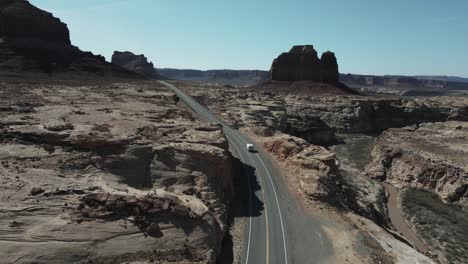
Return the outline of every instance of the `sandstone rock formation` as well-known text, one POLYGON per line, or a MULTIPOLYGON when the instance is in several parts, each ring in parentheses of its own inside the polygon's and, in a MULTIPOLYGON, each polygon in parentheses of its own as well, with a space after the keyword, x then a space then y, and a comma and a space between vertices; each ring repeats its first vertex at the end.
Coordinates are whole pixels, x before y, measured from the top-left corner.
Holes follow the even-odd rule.
POLYGON ((200 86, 195 89, 191 89, 189 93, 203 104, 208 106, 211 110, 223 117, 226 122, 234 127, 238 128, 253 129, 257 133, 265 136, 272 135, 274 131, 279 131, 303 138, 314 144, 327 145, 335 141, 334 130, 327 125, 317 117, 304 113, 301 108, 294 109, 288 108, 281 96, 276 96, 270 93, 221 88, 215 89, 204 89, 200 86))
POLYGON ((468 207, 468 147, 467 143, 468 135, 468 122, 445 122, 443 123, 429 123, 398 129, 391 129, 385 132, 376 140, 373 152, 373 162, 367 170, 371 177, 388 182, 400 188, 407 187, 422 189, 435 193, 445 202, 459 205, 464 207, 468 207))
POLYGON ((451 120, 468 120, 468 98, 458 97, 414 98, 359 96, 314 95, 296 94, 289 89, 288 93, 246 88, 229 88, 204 85, 179 85, 200 102, 222 117, 227 123, 235 127, 253 130, 260 135, 272 135, 272 132, 277 131, 306 139, 309 143, 320 145, 327 145, 335 141, 334 132, 349 133, 378 132, 393 127, 399 127, 426 122, 437 122, 451 120))
POLYGON ((71 44, 67 26, 52 14, 37 8, 25 0, 2 0, 0 3, 0 73, 7 75, 15 74, 20 72, 25 74, 40 73, 44 72, 48 74, 72 73, 83 75, 89 73, 96 75, 118 75, 124 77, 135 77, 133 74, 119 67, 116 67, 106 62, 104 57, 94 55, 89 52, 84 52, 71 44))
POLYGON ((288 165, 292 165, 292 167, 297 168, 295 172, 299 181, 299 186, 304 194, 319 199, 326 199, 330 194, 329 186, 328 182, 335 180, 338 164, 333 153, 322 147, 308 144, 305 140, 287 135, 273 137, 267 140, 264 144, 265 149, 274 154, 280 160, 285 161, 288 165))
POLYGON ((373 160, 367 169, 367 174, 375 179, 392 184, 401 190, 398 207, 402 209, 402 214, 406 222, 411 228, 430 248, 435 259, 442 263, 466 263, 468 259, 468 244, 465 238, 468 234, 467 230, 468 211, 468 158, 468 122, 449 121, 441 123, 426 123, 409 127, 388 130, 376 139, 372 154, 373 160))
POLYGON ((311 81, 331 83, 334 84, 338 82, 339 77, 337 60, 334 53, 328 51, 324 53, 320 59, 319 59, 316 51, 312 45, 305 45, 301 46, 295 46, 288 52, 283 53, 273 61, 270 71, 270 80, 290 82, 307 80, 311 81))
POLYGON ((310 144, 305 140, 285 134, 280 134, 264 139, 264 148, 275 156, 278 160, 284 164, 289 172, 298 183, 299 191, 309 199, 332 205, 355 212, 382 225, 388 225, 389 223, 386 216, 385 195, 384 189, 376 183, 366 180, 364 175, 358 177, 355 175, 349 175, 343 172, 341 165, 334 153, 326 148, 310 144))
POLYGON ((36 263, 42 260, 48 263, 150 263, 215 263, 226 228, 233 188, 231 170, 232 160, 221 126, 198 122, 189 111, 178 106, 178 100, 174 93, 159 85, 151 82, 119 83, 86 83, 81 85, 3 82, 0 86, 0 187, 1 226, 6 228, 0 235, 0 249, 5 263, 36 263))
POLYGON ((321 74, 322 82, 331 83, 338 83, 339 79, 339 72, 337 60, 334 53, 329 51, 326 52, 321 55, 321 74))
POLYGON ((111 62, 116 65, 120 66, 124 68, 142 75, 148 78, 157 78, 158 74, 153 64, 154 63, 149 62, 147 58, 143 55, 136 55, 130 52, 123 52, 115 51, 112 57, 111 62))
POLYGON ((2 0, 0 4, 1 11, 0 16, 0 38, 12 38, 35 39, 70 45, 69 32, 67 26, 57 18, 55 18, 49 13, 36 8, 27 1, 9 0, 2 0))
POLYGON ((383 130, 394 127, 399 127, 426 122, 440 122, 450 120, 457 120, 464 121, 468 119, 468 109, 467 105, 468 101, 467 97, 455 97, 415 98, 415 99, 396 97, 325 96, 320 97, 314 96, 307 96, 290 94, 282 97, 286 106, 290 109, 300 109, 306 115, 312 115, 317 117, 331 127, 340 132, 350 132, 354 133, 383 131, 383 130))

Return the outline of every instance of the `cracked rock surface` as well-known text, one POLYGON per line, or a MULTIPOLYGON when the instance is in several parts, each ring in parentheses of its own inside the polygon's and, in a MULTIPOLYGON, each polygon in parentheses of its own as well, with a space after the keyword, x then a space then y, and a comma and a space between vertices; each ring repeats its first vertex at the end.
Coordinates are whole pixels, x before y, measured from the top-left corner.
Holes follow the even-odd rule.
POLYGON ((110 263, 145 262, 215 263, 226 228, 229 204, 232 195, 231 160, 227 142, 219 126, 197 121, 178 101, 174 94, 155 82, 69 84, 28 83, 0 82, 0 247, 5 263, 110 263))

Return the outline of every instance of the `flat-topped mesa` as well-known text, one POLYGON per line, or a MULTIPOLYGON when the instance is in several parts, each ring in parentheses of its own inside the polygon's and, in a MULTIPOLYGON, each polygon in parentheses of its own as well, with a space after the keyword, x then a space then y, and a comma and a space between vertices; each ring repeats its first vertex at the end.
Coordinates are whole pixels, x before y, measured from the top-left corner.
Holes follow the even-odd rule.
POLYGON ((284 81, 289 82, 310 80, 311 81, 331 83, 333 84, 338 83, 338 66, 336 58, 333 52, 328 51, 323 54, 320 60, 316 51, 312 45, 299 45, 294 47, 288 52, 283 53, 273 61, 270 72, 270 79, 276 81, 284 81))
POLYGON ((132 71, 149 78, 157 78, 159 75, 154 66, 153 63, 149 62, 147 58, 143 55, 135 55, 134 53, 126 51, 127 52, 114 51, 111 62, 116 65, 120 66, 128 70, 132 71))

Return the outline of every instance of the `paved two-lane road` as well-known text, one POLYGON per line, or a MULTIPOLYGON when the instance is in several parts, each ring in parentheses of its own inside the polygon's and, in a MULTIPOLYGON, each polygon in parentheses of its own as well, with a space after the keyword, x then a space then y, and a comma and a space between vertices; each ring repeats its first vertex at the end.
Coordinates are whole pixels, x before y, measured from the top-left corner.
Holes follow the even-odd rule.
POLYGON ((247 211, 249 219, 245 234, 245 246, 241 264, 259 264, 316 263, 322 263, 332 252, 331 246, 320 228, 321 223, 305 214, 297 205, 295 200, 291 197, 286 186, 282 183, 268 159, 261 153, 252 153, 246 150, 246 143, 254 144, 247 137, 237 130, 231 128, 224 122, 204 107, 170 83, 159 81, 175 92, 178 97, 203 119, 209 122, 221 124, 228 140, 233 153, 243 164, 243 175, 248 183, 247 211))

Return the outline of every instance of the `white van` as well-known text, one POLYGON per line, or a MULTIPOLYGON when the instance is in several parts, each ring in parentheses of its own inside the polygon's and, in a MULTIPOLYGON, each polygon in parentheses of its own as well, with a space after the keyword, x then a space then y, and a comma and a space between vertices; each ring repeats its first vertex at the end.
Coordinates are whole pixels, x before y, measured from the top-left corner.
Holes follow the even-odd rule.
POLYGON ((246 144, 246 147, 249 152, 254 152, 254 145, 252 144, 246 144))

